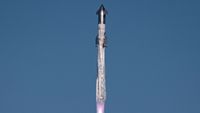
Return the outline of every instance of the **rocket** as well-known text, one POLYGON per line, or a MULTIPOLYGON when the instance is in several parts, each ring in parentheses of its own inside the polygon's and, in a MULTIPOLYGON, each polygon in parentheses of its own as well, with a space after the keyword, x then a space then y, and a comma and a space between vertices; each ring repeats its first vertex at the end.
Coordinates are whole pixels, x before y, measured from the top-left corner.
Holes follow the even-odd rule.
POLYGON ((107 12, 104 6, 102 4, 99 9, 98 9, 96 13, 98 16, 98 34, 96 38, 96 44, 98 52, 97 53, 97 71, 96 88, 96 95, 97 109, 97 113, 104 113, 104 107, 106 99, 106 87, 105 70, 105 55, 106 41, 105 28, 106 18, 107 12))

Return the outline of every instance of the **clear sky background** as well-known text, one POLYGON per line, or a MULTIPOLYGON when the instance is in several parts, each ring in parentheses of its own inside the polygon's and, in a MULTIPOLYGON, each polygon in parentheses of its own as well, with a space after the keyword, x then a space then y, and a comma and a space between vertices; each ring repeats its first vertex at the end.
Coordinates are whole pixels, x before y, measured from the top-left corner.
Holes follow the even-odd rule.
POLYGON ((108 10, 107 23, 107 27, 108 46, 106 52, 106 68, 107 90, 106 113, 200 113, 200 11, 200 0, 106 0, 102 1, 94 0, 0 0, 0 113, 96 113, 95 93, 96 71, 96 55, 95 38, 97 34, 97 17, 95 13, 102 2, 108 10))

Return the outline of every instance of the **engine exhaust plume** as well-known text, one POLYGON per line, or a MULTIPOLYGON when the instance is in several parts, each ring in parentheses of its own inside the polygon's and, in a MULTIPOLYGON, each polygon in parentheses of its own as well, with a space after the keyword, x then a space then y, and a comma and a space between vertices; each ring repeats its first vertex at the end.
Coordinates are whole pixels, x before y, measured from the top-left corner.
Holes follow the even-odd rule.
POLYGON ((104 103, 97 103, 97 113, 104 113, 104 103))

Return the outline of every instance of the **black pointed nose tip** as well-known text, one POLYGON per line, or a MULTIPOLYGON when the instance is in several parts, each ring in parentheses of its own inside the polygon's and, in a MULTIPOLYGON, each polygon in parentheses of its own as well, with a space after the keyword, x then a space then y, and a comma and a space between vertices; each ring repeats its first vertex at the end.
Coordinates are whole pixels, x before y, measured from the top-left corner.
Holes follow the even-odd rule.
POLYGON ((100 8, 101 10, 105 10, 105 8, 103 4, 101 4, 100 8))
POLYGON ((103 11, 105 15, 106 13, 107 15, 107 12, 103 4, 101 4, 101 5, 97 11, 96 14, 99 15, 101 11, 103 11))

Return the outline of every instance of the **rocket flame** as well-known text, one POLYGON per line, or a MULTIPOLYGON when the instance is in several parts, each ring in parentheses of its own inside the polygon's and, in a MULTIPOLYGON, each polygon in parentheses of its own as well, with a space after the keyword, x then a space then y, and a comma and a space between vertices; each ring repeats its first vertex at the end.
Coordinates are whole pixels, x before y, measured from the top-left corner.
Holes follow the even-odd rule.
POLYGON ((104 113, 104 103, 97 103, 97 113, 104 113))

